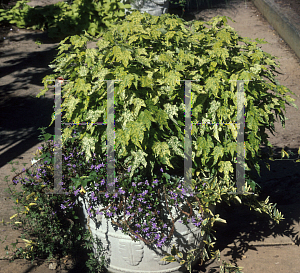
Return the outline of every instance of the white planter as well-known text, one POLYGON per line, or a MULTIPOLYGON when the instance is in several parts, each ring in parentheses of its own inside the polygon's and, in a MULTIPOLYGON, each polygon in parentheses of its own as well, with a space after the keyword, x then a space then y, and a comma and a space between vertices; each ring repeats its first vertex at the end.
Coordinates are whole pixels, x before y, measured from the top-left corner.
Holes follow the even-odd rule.
MULTIPOLYGON (((162 252, 162 250, 169 252, 170 254, 173 243, 179 251, 186 251, 203 246, 203 238, 201 235, 201 227, 196 227, 191 223, 187 226, 182 223, 178 222, 183 214, 177 209, 173 207, 172 210, 172 215, 175 222, 175 229, 172 238, 173 238, 171 244, 162 246, 160 249, 154 245, 150 247, 140 240, 136 242, 132 240, 130 236, 123 234, 119 227, 112 225, 111 220, 106 219, 104 215, 96 215, 96 219, 88 217, 87 210, 89 207, 87 194, 85 194, 83 198, 79 197, 79 201, 83 206, 81 213, 81 219, 86 229, 89 228, 94 238, 97 238, 101 240, 105 253, 105 257, 109 264, 107 269, 109 273, 171 273, 178 273, 187 272, 186 268, 178 262, 166 262, 160 260, 165 256, 162 252)), ((99 206, 94 209, 101 209, 103 206, 99 206)), ((184 210, 187 211, 187 206, 183 206, 184 210)), ((98 248, 94 244, 94 251, 98 248)), ((165 208, 165 204, 163 204, 163 208, 165 208)), ((171 219, 169 215, 167 219, 171 219)), ((199 255, 199 252, 194 254, 199 255)), ((197 259, 193 262, 196 263, 197 259)))
MULTIPOLYGON (((138 0, 133 3, 130 3, 133 9, 139 10, 142 13, 146 12, 150 14, 150 15, 159 16, 168 12, 169 6, 169 0, 138 0)), ((127 15, 132 13, 133 12, 125 8, 125 14, 127 15)), ((122 3, 126 3, 129 1, 127 0, 121 0, 122 3)))

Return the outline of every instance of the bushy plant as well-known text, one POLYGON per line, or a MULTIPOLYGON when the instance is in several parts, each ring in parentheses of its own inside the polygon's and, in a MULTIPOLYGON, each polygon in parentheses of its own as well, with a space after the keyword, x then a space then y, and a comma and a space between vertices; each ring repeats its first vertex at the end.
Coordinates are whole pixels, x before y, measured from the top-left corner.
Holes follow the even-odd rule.
MULTIPOLYGON (((243 80, 246 100, 245 104, 246 122, 245 128, 246 170, 254 166, 259 173, 259 145, 263 144, 272 147, 267 138, 266 129, 274 133, 274 111, 284 127, 285 119, 281 109, 285 110, 285 103, 294 105, 293 100, 286 93, 291 91, 277 82, 273 73, 278 66, 271 55, 261 50, 257 45, 261 40, 254 42, 247 38, 240 37, 230 26, 226 25, 226 17, 217 17, 206 23, 212 27, 206 28, 204 22, 195 22, 184 25, 181 19, 166 15, 157 17, 137 12, 128 16, 122 24, 112 26, 111 30, 106 32, 97 43, 98 49, 92 48, 87 49, 86 43, 95 39, 87 35, 68 37, 62 41, 54 65, 49 65, 58 73, 46 76, 43 80, 45 88, 37 97, 44 95, 50 82, 59 75, 70 81, 62 89, 65 100, 62 104, 62 110, 67 112, 63 121, 77 123, 84 121, 91 123, 80 136, 80 143, 86 154, 86 159, 91 158, 91 151, 103 156, 106 149, 106 126, 92 126, 96 122, 106 122, 106 80, 122 80, 115 82, 115 122, 117 159, 126 159, 126 163, 132 164, 131 178, 135 170, 142 166, 152 171, 155 165, 173 167, 168 157, 183 160, 184 92, 184 86, 179 80, 199 80, 192 83, 192 123, 197 125, 192 127, 193 147, 193 171, 209 169, 208 173, 214 173, 214 166, 220 166, 223 178, 233 174, 233 161, 236 147, 234 141, 238 132, 233 124, 236 119, 236 80, 243 80), (166 139, 168 135, 168 141, 158 141, 159 137, 166 139), (247 45, 238 45, 240 41, 247 45), (268 89, 276 93, 267 93, 268 89), (232 122, 228 125, 217 125, 232 122)), ((62 134, 63 143, 70 136, 72 129, 67 127, 62 134)), ((53 113, 51 125, 55 118, 53 113)))
POLYGON ((0 23, 7 23, 14 24, 20 28, 47 30, 49 38, 64 38, 71 35, 81 34, 84 29, 93 36, 100 33, 100 31, 105 29, 112 23, 122 19, 125 15, 125 8, 129 8, 132 6, 128 4, 125 5, 117 0, 75 0, 71 3, 67 2, 61 2, 43 7, 32 7, 26 4, 28 0, 17 1, 16 5, 9 9, 0 9, 0 23))
MULTIPOLYGON (((229 204, 233 201, 246 203, 250 208, 267 214, 277 222, 283 219, 282 214, 267 199, 261 203, 257 199, 257 185, 247 173, 254 167, 259 174, 260 143, 272 147, 267 138, 266 130, 274 132, 274 115, 279 116, 283 126, 285 121, 282 110, 293 101, 286 93, 291 91, 278 83, 274 76, 275 68, 279 66, 271 55, 256 47, 262 40, 253 41, 241 37, 228 25, 226 17, 217 17, 208 22, 185 22, 177 17, 166 14, 158 17, 134 12, 119 24, 115 24, 95 38, 87 34, 68 37, 61 42, 58 55, 51 66, 56 73, 45 77, 43 81, 45 88, 37 97, 44 95, 51 81, 59 76, 70 81, 62 87, 63 98, 62 111, 66 112, 62 121, 75 123, 90 122, 86 127, 79 126, 76 142, 77 151, 70 149, 71 155, 64 158, 62 187, 76 197, 81 192, 105 206, 105 218, 117 217, 116 225, 133 238, 160 246, 170 239, 174 225, 163 223, 158 214, 160 204, 159 193, 163 192, 171 208, 186 202, 191 209, 182 220, 186 224, 190 220, 206 234, 205 241, 209 250, 213 245, 212 227, 215 221, 224 221, 210 211, 209 207, 224 200, 229 204), (105 123, 107 116, 107 86, 105 80, 116 80, 114 90, 115 118, 115 155, 116 175, 119 179, 115 183, 116 192, 110 195, 106 190, 106 126, 94 126, 95 121, 105 123), (246 179, 245 192, 241 194, 236 193, 235 160, 237 129, 234 124, 237 110, 236 89, 236 80, 244 80, 245 102, 245 155, 246 179), (182 175, 184 138, 185 90, 181 80, 198 80, 191 83, 192 91, 192 163, 192 188, 195 193, 188 197, 180 179, 172 180, 171 176, 182 175), (213 215, 208 219, 193 219, 193 209, 213 215), (86 48, 89 41, 97 41, 97 48, 86 48), (66 162, 76 154, 76 162, 66 162), (127 219, 125 213, 134 218, 127 219), (124 219, 121 226, 118 221, 124 219)), ((191 272, 191 262, 195 257, 193 253, 179 254, 176 248, 165 259, 172 261, 182 258, 191 272)), ((42 151, 44 170, 51 169, 53 148, 49 147, 42 151)), ((62 131, 62 148, 67 148, 75 126, 62 131)), ((63 210, 72 205, 74 199, 66 198, 59 206, 63 210)), ((53 179, 41 179, 50 188, 54 187, 53 179)), ((89 211, 90 217, 99 214, 91 204, 89 211)), ((202 259, 208 258, 208 252, 203 248, 202 259)), ((56 119, 53 113, 52 122, 56 119)))
MULTIPOLYGON (((292 98, 285 93, 293 93, 287 88, 279 84, 274 76, 275 68, 279 66, 271 55, 261 50, 256 44, 265 42, 257 39, 254 43, 248 38, 242 38, 227 23, 226 17, 217 17, 207 22, 198 21, 187 23, 178 17, 167 14, 157 17, 133 11, 122 23, 112 25, 109 30, 95 38, 87 35, 68 37, 61 42, 58 55, 51 66, 56 73, 43 78, 45 88, 37 97, 42 96, 48 89, 48 82, 60 76, 69 81, 62 89, 63 98, 62 111, 66 111, 63 121, 78 124, 83 121, 91 123, 80 133, 79 144, 86 157, 86 161, 90 160, 93 154, 103 159, 106 151, 106 126, 94 126, 95 121, 105 123, 107 116, 107 86, 105 80, 121 80, 114 82, 115 126, 115 151, 117 168, 129 168, 130 175, 115 183, 120 193, 125 193, 124 188, 132 197, 144 193, 146 202, 154 201, 154 206, 149 210, 154 211, 155 204, 159 202, 152 199, 157 189, 175 191, 184 200, 185 190, 180 188, 179 180, 175 183, 170 180, 170 175, 176 175, 175 166, 183 166, 184 124, 184 86, 180 80, 198 80, 192 83, 192 123, 197 124, 192 127, 192 184, 197 202, 193 203, 199 210, 209 211, 208 207, 222 201, 241 200, 255 210, 266 213, 277 222, 284 217, 267 201, 257 202, 256 185, 247 172, 254 168, 259 172, 258 162, 261 158, 259 145, 264 144, 272 148, 265 130, 274 131, 275 114, 284 127, 285 120, 283 112, 286 104, 295 106, 292 98), (245 151, 246 185, 244 194, 236 194, 235 159, 237 129, 234 124, 236 120, 237 106, 236 94, 237 80, 244 80, 245 102, 245 151), (89 41, 97 42, 97 48, 86 48, 89 41), (136 183, 141 178, 148 178, 146 185, 136 183), (164 172, 159 180, 155 182, 160 170, 164 172)), ((95 185, 97 174, 92 171, 84 177, 74 179, 76 187, 92 188, 92 192, 97 191, 105 191, 105 186, 95 185)), ((105 216, 122 213, 116 208, 121 200, 117 193, 112 196, 108 194, 99 196, 103 205, 116 204, 114 209, 105 216)), ((62 135, 63 145, 72 133, 72 128, 65 128, 62 135)), ((129 232, 140 239, 144 236, 153 239, 153 235, 143 231, 139 233, 129 232)), ((151 241, 159 245, 167 239, 162 237, 151 241)), ((143 217, 139 213, 141 224, 145 218, 148 222, 152 216, 143 217)), ((149 213, 147 206, 140 203, 145 214, 149 213)), ((204 225, 212 226, 205 221, 202 225, 204 231, 208 232, 204 225)), ((179 204, 171 199, 170 206, 179 204)), ((163 223, 159 223, 158 227, 163 228, 163 223)), ((135 212, 129 209, 130 214, 135 212)))

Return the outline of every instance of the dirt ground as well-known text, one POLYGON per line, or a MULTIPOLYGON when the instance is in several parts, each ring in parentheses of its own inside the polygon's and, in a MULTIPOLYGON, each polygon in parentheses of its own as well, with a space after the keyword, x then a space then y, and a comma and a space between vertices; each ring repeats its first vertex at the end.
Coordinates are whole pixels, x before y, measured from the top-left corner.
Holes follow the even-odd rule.
MULTIPOLYGON (((8 187, 4 177, 9 176, 9 182, 14 174, 11 171, 12 167, 8 162, 12 160, 20 162, 15 172, 21 171, 25 162, 28 166, 34 153, 41 144, 37 137, 40 132, 36 129, 50 125, 50 116, 53 111, 53 92, 47 92, 45 97, 35 98, 43 87, 41 82, 43 77, 51 72, 48 66, 55 56, 58 42, 48 38, 45 32, 20 29, 13 26, 0 27, 0 62, 1 68, 0 99, 0 220, 7 222, 15 212, 12 208, 14 204, 8 193, 2 190, 8 187), (35 43, 37 38, 44 43, 39 46, 35 43)), ((300 164, 290 160, 269 162, 272 171, 262 168, 261 177, 256 180, 262 187, 261 199, 271 196, 270 201, 277 204, 278 209, 284 214, 285 220, 278 225, 274 224, 265 217, 252 211, 246 210, 241 206, 230 206, 224 205, 217 207, 216 211, 222 218, 227 220, 227 224, 218 224, 216 233, 217 241, 216 248, 221 250, 221 259, 235 264, 243 268, 243 273, 270 273, 279 272, 300 273, 299 247, 300 215, 300 186, 300 164)), ((185 19, 207 20, 218 15, 227 15, 237 22, 228 22, 242 37, 263 38, 269 43, 260 45, 263 50, 277 57, 281 65, 278 77, 279 82, 295 93, 296 105, 300 106, 300 63, 298 57, 273 29, 257 10, 250 0, 233 0, 228 2, 228 8, 221 4, 216 8, 202 10, 195 13, 186 14, 185 19)), ((34 272, 38 273, 57 272, 85 272, 81 264, 73 265, 68 260, 69 269, 65 270, 61 267, 51 270, 48 263, 40 261, 33 265, 24 260, 17 260, 10 264, 4 257, 5 253, 4 247, 14 242, 22 233, 0 224, 0 273, 14 273, 34 272)), ((271 143, 274 147, 275 158, 280 158, 279 152, 283 148, 297 154, 300 143, 300 111, 292 107, 287 107, 286 112, 287 122, 284 130, 279 123, 275 123, 276 135, 269 134, 271 143)), ((196 265, 193 269, 193 273, 202 272, 212 273, 219 272, 220 261, 209 261, 201 266, 196 265)), ((53 2, 35 0, 34 4, 44 4, 53 2)), ((53 134, 54 130, 53 126, 46 131, 53 134)), ((297 1, 288 0, 285 4, 293 2, 294 5, 297 1)), ((298 0, 298 7, 292 6, 295 11, 300 5, 298 0)))

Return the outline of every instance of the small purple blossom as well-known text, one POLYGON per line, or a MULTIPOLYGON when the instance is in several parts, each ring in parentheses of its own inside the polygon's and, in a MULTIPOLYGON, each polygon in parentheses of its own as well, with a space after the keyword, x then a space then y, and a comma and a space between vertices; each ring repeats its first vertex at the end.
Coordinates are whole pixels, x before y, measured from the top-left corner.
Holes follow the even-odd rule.
POLYGON ((125 191, 121 188, 120 187, 119 191, 121 194, 125 194, 125 191))
POLYGON ((111 217, 112 216, 112 212, 108 212, 107 210, 107 214, 106 212, 107 216, 111 217))
POLYGON ((97 198, 94 193, 93 191, 91 194, 91 197, 94 202, 95 200, 96 202, 97 198))

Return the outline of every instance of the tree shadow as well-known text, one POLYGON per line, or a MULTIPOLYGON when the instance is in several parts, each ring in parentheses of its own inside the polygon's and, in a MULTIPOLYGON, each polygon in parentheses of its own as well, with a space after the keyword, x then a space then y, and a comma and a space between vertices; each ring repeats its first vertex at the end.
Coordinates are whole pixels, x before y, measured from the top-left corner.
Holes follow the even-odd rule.
MULTIPOLYGON (((9 49, 4 52, 0 57, 2 63, 1 76, 3 80, 0 86, 0 126, 1 130, 0 145, 1 149, 0 168, 8 162, 16 158, 41 141, 37 140, 41 131, 37 131, 39 127, 47 127, 50 123, 54 105, 54 91, 49 91, 46 97, 35 98, 38 93, 32 92, 32 86, 43 87, 42 80, 46 75, 53 73, 52 69, 47 68, 57 53, 55 47, 51 44, 46 50, 16 53, 9 49)), ((11 40, 21 43, 25 41, 38 38, 42 40, 45 33, 29 33, 11 36, 11 40)), ((54 124, 45 131, 54 135, 54 124)))
POLYGON ((195 20, 202 21, 206 21, 210 19, 198 15, 200 11, 206 10, 221 9, 228 8, 233 10, 235 8, 234 4, 236 4, 236 1, 233 5, 232 0, 201 0, 203 1, 195 0, 190 0, 185 4, 184 9, 185 10, 183 13, 183 8, 179 4, 169 3, 169 13, 172 14, 178 15, 178 16, 186 21, 191 21, 195 20))

